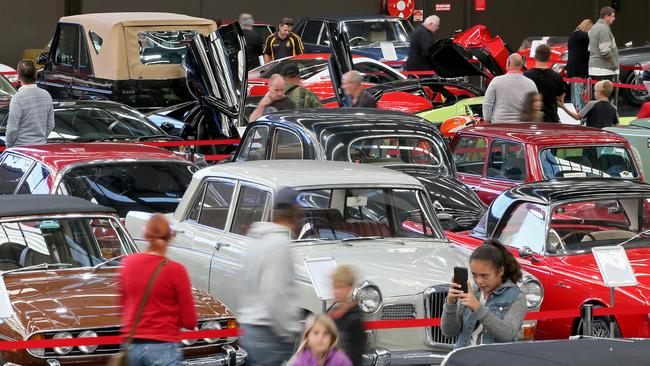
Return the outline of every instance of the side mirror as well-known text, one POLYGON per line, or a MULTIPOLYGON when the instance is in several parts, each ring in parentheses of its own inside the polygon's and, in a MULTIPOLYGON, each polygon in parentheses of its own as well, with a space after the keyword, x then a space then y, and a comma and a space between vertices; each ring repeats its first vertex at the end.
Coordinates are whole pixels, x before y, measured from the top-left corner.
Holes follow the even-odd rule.
POLYGON ((533 262, 538 262, 540 261, 535 255, 531 248, 527 246, 523 246, 523 247, 519 249, 518 253, 520 258, 529 259, 533 262))
POLYGON ((173 123, 169 122, 163 122, 162 124, 161 122, 160 128, 165 132, 169 134, 169 133, 175 129, 175 127, 173 123))
POLYGON ((37 58, 37 64, 40 65, 44 65, 46 64, 48 60, 49 54, 48 52, 42 52, 44 53, 40 53, 37 58))

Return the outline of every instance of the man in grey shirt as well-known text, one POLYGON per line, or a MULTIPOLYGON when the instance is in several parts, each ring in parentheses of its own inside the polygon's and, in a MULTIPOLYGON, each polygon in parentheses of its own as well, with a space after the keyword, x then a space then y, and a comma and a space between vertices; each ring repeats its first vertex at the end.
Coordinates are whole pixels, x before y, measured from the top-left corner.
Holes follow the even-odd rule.
POLYGON ((508 73, 496 77, 491 81, 486 91, 483 104, 483 118, 487 123, 508 122, 521 122, 521 116, 527 95, 532 92, 537 94, 538 90, 534 82, 523 74, 523 61, 521 56, 515 53, 509 56, 506 67, 508 73))
POLYGON ((18 78, 21 84, 21 88, 11 99, 8 116, 6 131, 6 139, 5 143, 8 148, 15 146, 45 144, 47 137, 54 128, 54 115, 52 99, 48 92, 37 87, 35 83, 36 79, 36 69, 34 63, 30 60, 21 60, 18 65, 18 78))

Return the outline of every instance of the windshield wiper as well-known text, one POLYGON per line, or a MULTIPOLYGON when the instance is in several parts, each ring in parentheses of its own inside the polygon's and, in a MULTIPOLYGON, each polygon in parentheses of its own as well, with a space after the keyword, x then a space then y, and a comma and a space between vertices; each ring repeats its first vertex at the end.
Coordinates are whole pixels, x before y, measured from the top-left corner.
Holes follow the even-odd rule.
POLYGON ((302 239, 298 239, 292 240, 292 243, 297 243, 315 241, 328 241, 331 239, 325 238, 300 238, 302 239))
POLYGON ((141 136, 135 139, 138 141, 158 140, 177 141, 182 141, 183 139, 177 136, 170 135, 164 134, 159 134, 155 135, 141 136))
POLYGON ((650 234, 650 229, 643 231, 624 241, 616 245, 618 246, 622 246, 638 238, 643 235, 650 234))
POLYGON ((0 275, 4 276, 5 275, 16 272, 19 272, 31 270, 46 269, 57 267, 69 267, 73 265, 74 264, 66 263, 42 263, 35 265, 21 268, 0 272, 0 275))
POLYGON ((121 255, 107 260, 96 265, 92 267, 93 271, 94 271, 103 266, 115 261, 116 260, 121 259, 121 258, 126 256, 126 253, 125 255, 121 255))

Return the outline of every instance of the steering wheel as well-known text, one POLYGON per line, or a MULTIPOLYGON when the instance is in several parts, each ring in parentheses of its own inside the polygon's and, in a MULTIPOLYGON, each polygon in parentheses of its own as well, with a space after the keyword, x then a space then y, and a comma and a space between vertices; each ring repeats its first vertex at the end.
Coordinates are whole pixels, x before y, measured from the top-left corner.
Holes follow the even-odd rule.
POLYGON ((359 42, 363 41, 364 42, 368 42, 366 38, 361 36, 357 36, 352 38, 348 41, 351 46, 352 46, 352 44, 355 40, 359 40, 359 42))
POLYGON ((566 250, 566 247, 564 242, 556 230, 551 228, 550 230, 549 228, 549 240, 548 240, 550 248, 554 250, 566 250), (552 241, 550 235, 554 237, 552 241))
POLYGON ((365 75, 363 79, 364 82, 370 83, 377 84, 381 83, 379 76, 371 74, 369 75, 365 75))
MULTIPOLYGON (((326 224, 331 232, 333 237, 336 237, 335 230, 331 223, 325 219, 320 217, 305 217, 297 221, 296 226, 300 228, 301 228, 301 235, 297 238, 301 240, 304 235, 302 233, 302 229, 308 223, 312 225, 312 226, 309 231, 315 232, 314 231, 314 224, 318 222, 318 223, 322 223, 326 224)), ((308 232, 307 230, 305 233, 308 232)))
POLYGON ((563 246, 566 247, 566 245, 565 240, 570 237, 575 235, 582 234, 587 236, 591 238, 593 242, 594 241, 598 240, 590 233, 592 232, 584 231, 573 231, 561 237, 560 240, 561 241, 563 246))

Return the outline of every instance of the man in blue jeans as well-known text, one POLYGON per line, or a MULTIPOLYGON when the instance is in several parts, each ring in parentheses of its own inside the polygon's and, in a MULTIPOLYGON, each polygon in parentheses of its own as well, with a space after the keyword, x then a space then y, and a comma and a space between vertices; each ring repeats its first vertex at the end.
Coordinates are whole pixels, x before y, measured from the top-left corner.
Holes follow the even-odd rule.
POLYGON ((283 189, 277 194, 273 209, 273 222, 254 222, 246 235, 256 240, 251 246, 255 250, 248 251, 241 276, 242 282, 238 313, 238 318, 244 332, 241 342, 244 349, 248 352, 247 365, 254 366, 278 366, 289 360, 293 353, 295 340, 301 329, 299 321, 300 311, 297 305, 292 302, 296 299, 295 280, 292 256, 289 246, 292 236, 292 232, 298 220, 299 212, 297 205, 298 192, 291 189, 283 189))

